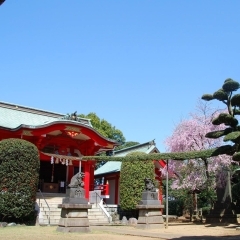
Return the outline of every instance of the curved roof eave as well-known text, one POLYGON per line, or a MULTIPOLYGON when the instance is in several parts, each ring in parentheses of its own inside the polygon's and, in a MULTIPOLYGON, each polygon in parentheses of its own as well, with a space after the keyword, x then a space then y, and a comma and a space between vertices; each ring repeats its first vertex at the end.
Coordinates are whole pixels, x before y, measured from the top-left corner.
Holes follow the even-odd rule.
POLYGON ((119 143, 115 140, 107 138, 106 137, 102 135, 97 131, 93 128, 84 124, 83 124, 79 122, 68 120, 58 120, 54 121, 48 122, 46 124, 38 125, 32 125, 22 124, 15 128, 10 128, 2 127, 0 128, 12 131, 17 131, 23 128, 31 129, 31 130, 43 128, 57 124, 69 124, 77 126, 80 126, 88 129, 92 131, 100 137, 107 141, 112 143, 116 145, 120 145, 120 143, 119 143))

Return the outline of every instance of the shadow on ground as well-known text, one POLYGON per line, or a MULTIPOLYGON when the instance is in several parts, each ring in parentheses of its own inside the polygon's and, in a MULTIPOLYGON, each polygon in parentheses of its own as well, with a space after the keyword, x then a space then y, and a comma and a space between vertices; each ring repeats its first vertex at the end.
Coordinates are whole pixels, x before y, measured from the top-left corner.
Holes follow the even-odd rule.
POLYGON ((189 236, 185 237, 187 236, 177 238, 173 238, 170 240, 239 240, 240 238, 240 233, 239 235, 231 236, 214 236, 216 237, 212 236, 189 236))
MULTIPOLYGON (((227 239, 232 240, 240 240, 240 230, 238 234, 238 232, 236 232, 236 235, 232 235, 216 236, 207 236, 209 235, 201 236, 184 236, 176 238, 172 238, 172 240, 226 240, 227 239)), ((237 224, 208 224, 198 223, 194 223, 194 225, 203 225, 207 228, 224 227, 222 228, 231 229, 236 229, 236 227, 240 226, 237 224)), ((175 223, 177 224, 171 224, 171 226, 176 226, 180 224, 175 223)), ((190 223, 188 224, 183 224, 186 225, 193 225, 190 223)))

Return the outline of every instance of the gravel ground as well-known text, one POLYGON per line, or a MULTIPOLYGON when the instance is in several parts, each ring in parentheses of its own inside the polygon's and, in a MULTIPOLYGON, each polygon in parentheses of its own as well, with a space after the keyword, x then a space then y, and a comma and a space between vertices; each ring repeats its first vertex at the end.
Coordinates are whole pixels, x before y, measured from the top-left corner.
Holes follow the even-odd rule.
POLYGON ((24 226, 4 227, 0 228, 0 240, 10 240, 14 239, 19 240, 43 240, 47 239, 56 240, 80 239, 89 240, 134 240, 155 239, 194 240, 211 240, 230 239, 235 240, 240 239, 240 230, 236 230, 237 225, 219 226, 214 226, 201 224, 185 223, 169 223, 169 226, 166 230, 165 228, 148 230, 140 230, 133 227, 127 226, 116 226, 96 227, 92 227, 91 233, 65 233, 57 232, 54 226, 49 227, 31 226, 24 226))

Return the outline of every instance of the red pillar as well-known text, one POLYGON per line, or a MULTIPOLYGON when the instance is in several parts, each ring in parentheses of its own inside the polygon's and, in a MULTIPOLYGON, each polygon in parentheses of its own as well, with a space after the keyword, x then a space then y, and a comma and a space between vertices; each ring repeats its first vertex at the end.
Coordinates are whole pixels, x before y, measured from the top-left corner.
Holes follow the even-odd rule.
POLYGON ((85 172, 84 182, 85 196, 88 200, 89 198, 90 182, 90 166, 89 162, 85 161, 87 162, 84 162, 84 174, 85 172))
POLYGON ((119 174, 117 174, 115 178, 115 200, 114 204, 120 204, 118 202, 118 198, 119 184, 119 174))
POLYGON ((92 160, 90 163, 90 191, 93 191, 94 189, 94 174, 95 164, 92 160))

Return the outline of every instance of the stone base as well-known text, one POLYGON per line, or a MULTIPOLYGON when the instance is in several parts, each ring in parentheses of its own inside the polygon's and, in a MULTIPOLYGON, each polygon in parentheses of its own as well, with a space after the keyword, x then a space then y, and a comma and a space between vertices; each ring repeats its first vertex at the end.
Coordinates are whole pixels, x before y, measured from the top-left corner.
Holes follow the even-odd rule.
POLYGON ((64 204, 59 204, 58 208, 62 208, 61 213, 61 218, 60 218, 58 226, 57 231, 64 232, 88 232, 90 231, 89 227, 88 210, 88 209, 92 208, 92 206, 87 204, 70 204, 62 203, 64 204))
POLYGON ((159 204, 157 205, 137 205, 137 209, 139 209, 139 215, 138 222, 136 228, 144 229, 163 228, 164 226, 164 220, 162 214, 163 213, 159 210, 161 209, 165 206, 159 204))
POLYGON ((142 194, 142 198, 140 202, 139 201, 139 205, 144 205, 142 206, 149 205, 159 205, 161 203, 159 199, 158 198, 158 194, 157 192, 145 191, 142 194))
POLYGON ((89 220, 86 216, 86 218, 60 218, 58 226, 69 227, 77 227, 81 226, 82 227, 87 227, 85 226, 89 227, 89 220))
POLYGON ((206 223, 212 224, 216 223, 219 224, 231 224, 229 223, 237 224, 238 222, 238 214, 235 214, 234 208, 235 210, 235 205, 232 203, 231 203, 229 199, 226 200, 229 200, 223 203, 219 202, 215 202, 214 207, 206 217, 206 223))
POLYGON ((233 208, 231 203, 220 203, 218 202, 214 204, 214 207, 206 217, 206 223, 209 224, 219 223, 224 224, 234 224, 238 223, 238 219, 236 214, 234 214, 233 208))
POLYGON ((225 224, 237 224, 238 222, 237 216, 235 215, 229 215, 231 214, 222 216, 220 215, 211 214, 206 216, 206 220, 205 223, 208 224, 220 224, 218 223, 225 224))
POLYGON ((65 227, 59 226, 57 229, 58 232, 81 232, 86 233, 90 232, 90 228, 88 227, 65 227))
POLYGON ((88 204, 88 201, 84 198, 75 198, 65 197, 64 199, 63 197, 62 204, 88 204))
POLYGON ((88 216, 88 211, 87 211, 84 209, 67 209, 63 208, 61 211, 61 217, 64 218, 87 218, 88 216))
POLYGON ((161 215, 157 216, 141 216, 141 217, 139 216, 138 220, 138 224, 162 224, 164 223, 163 216, 159 216, 161 215))

